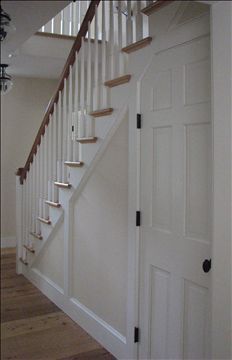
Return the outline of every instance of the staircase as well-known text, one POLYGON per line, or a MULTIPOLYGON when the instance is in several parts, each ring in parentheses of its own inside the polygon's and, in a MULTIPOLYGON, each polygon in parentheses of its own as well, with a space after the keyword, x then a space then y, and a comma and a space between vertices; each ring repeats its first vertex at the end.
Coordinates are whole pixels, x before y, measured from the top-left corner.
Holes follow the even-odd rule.
MULTIPOLYGON (((28 158, 24 167, 18 169, 16 186, 17 206, 16 212, 17 222, 17 272, 22 273, 41 288, 40 282, 37 275, 33 274, 33 265, 40 254, 46 250, 46 245, 63 224, 67 243, 70 236, 70 207, 73 201, 81 194, 87 181, 98 165, 99 160, 106 150, 114 135, 127 114, 128 105, 136 87, 139 77, 143 74, 145 65, 149 64, 149 58, 143 58, 143 53, 152 56, 152 52, 143 52, 151 46, 152 38, 149 33, 148 15, 171 3, 171 1, 103 1, 93 0, 89 5, 62 73, 55 93, 49 104, 28 158), (135 65, 132 59, 137 56, 146 60, 135 65), (91 38, 94 30, 94 42, 91 38)), ((75 315, 73 309, 69 310, 66 304, 70 299, 68 286, 65 282, 63 291, 56 287, 57 296, 45 286, 42 290, 68 314, 91 332, 80 316, 75 315), (61 294, 65 300, 59 300, 61 294)), ((110 329, 107 324, 103 324, 108 331, 117 338, 118 344, 107 347, 108 338, 106 334, 92 334, 105 346, 118 357, 123 356, 126 338, 114 329, 110 329)), ((67 257, 65 264, 67 277, 65 281, 69 282, 68 257, 71 251, 66 246, 64 250, 67 257)), ((84 307, 79 304, 79 308, 84 311, 84 307)))

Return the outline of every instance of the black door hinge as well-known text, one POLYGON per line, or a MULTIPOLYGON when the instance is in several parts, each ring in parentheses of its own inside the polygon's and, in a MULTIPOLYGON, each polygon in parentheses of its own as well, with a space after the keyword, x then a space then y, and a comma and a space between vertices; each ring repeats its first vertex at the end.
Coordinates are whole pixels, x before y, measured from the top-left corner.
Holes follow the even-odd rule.
POLYGON ((141 225, 141 212, 140 211, 136 211, 136 225, 137 227, 141 225))
POLYGON ((141 129, 141 114, 137 114, 137 129, 141 129))
POLYGON ((138 327, 134 327, 134 343, 138 343, 139 341, 139 328, 138 327))

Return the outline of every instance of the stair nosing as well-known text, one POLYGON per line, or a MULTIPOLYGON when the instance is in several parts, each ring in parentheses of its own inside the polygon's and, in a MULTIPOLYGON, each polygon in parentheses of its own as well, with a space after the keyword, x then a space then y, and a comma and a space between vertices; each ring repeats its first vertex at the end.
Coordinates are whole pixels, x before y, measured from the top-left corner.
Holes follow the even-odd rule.
POLYGON ((54 184, 59 187, 69 189, 67 188, 71 188, 71 184, 69 183, 63 183, 56 181, 55 180, 54 184))
POLYGON ((121 49, 121 51, 126 53, 129 54, 133 52, 137 51, 147 46, 151 43, 152 39, 150 36, 143 39, 133 43, 121 49))
POLYGON ((97 141, 97 137, 84 137, 82 138, 76 138, 76 141, 80 143, 95 143, 97 141))
POLYGON ((30 232, 30 236, 31 235, 37 238, 37 239, 41 240, 44 238, 39 234, 35 234, 37 233, 30 232))
POLYGON ((50 206, 58 208, 62 206, 60 205, 62 204, 54 202, 49 200, 45 200, 45 203, 50 206))
POLYGON ((65 161, 64 164, 71 167, 81 167, 85 164, 83 162, 79 161, 80 162, 65 161))
POLYGON ((43 217, 38 217, 37 219, 43 223, 47 225, 51 225, 51 220, 42 218, 43 217))
POLYGON ((107 108, 105 109, 95 110, 89 113, 90 116, 97 117, 101 117, 111 115, 113 111, 113 108, 107 108))
POLYGON ((110 88, 115 87, 121 85, 122 85, 129 82, 131 78, 131 75, 129 74, 125 74, 127 75, 123 75, 113 79, 105 81, 104 84, 106 86, 110 88))
POLYGON ((32 248, 31 248, 24 244, 23 247, 27 250, 32 253, 35 253, 35 250, 32 248))

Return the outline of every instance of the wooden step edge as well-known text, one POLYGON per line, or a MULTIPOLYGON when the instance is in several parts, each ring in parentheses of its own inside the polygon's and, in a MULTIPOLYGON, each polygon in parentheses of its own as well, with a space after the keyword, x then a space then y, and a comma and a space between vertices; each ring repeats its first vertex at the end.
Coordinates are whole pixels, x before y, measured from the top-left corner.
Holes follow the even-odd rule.
POLYGON ((30 236, 31 235, 40 240, 44 239, 43 238, 40 234, 37 234, 33 232, 30 232, 30 236))
POLYGON ((86 138, 82 137, 84 138, 77 138, 76 141, 83 144, 88 143, 96 143, 97 141, 97 137, 84 137, 86 138))
POLYGON ((150 4, 146 7, 141 10, 142 13, 148 16, 166 6, 175 1, 176 0, 157 0, 157 1, 150 4))
POLYGON ((28 266, 28 262, 22 258, 20 256, 19 260, 20 262, 27 266, 28 266))
POLYGON ((63 188, 67 188, 65 189, 71 188, 71 184, 67 183, 55 182, 53 183, 58 187, 63 188))
POLYGON ((67 166, 72 167, 81 167, 85 164, 83 162, 77 161, 79 162, 66 161, 63 163, 67 166))
POLYGON ((129 82, 131 78, 131 75, 129 74, 125 75, 124 75, 111 80, 106 81, 105 80, 104 85, 110 88, 124 84, 129 82))
POLYGON ((59 203, 47 200, 46 199, 45 203, 50 206, 58 208, 62 207, 61 206, 61 204, 59 203))
POLYGON ((90 113, 89 114, 90 116, 97 117, 107 116, 112 114, 113 110, 113 108, 107 108, 105 109, 97 110, 90 113))
POLYGON ((26 250, 32 253, 35 253, 35 250, 33 248, 26 245, 23 245, 26 250))
POLYGON ((121 49, 122 52, 128 53, 128 54, 136 51, 147 46, 151 43, 152 39, 152 37, 147 37, 143 39, 133 43, 121 49))
POLYGON ((43 223, 49 225, 51 225, 51 221, 48 219, 43 218, 39 217, 38 216, 38 220, 43 223))

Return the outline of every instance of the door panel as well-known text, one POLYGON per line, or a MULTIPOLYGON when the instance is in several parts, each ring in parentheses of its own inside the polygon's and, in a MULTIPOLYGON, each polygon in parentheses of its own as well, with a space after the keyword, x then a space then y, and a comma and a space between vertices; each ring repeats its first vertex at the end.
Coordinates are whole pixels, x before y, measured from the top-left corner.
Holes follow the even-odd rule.
POLYGON ((208 299, 210 274, 203 273, 202 264, 206 258, 210 258, 211 218, 211 142, 209 37, 203 37, 188 43, 157 53, 141 84, 141 110, 143 118, 143 126, 141 132, 141 206, 142 216, 140 258, 140 311, 141 343, 139 347, 140 358, 151 359, 194 359, 203 359, 208 357, 208 299))

